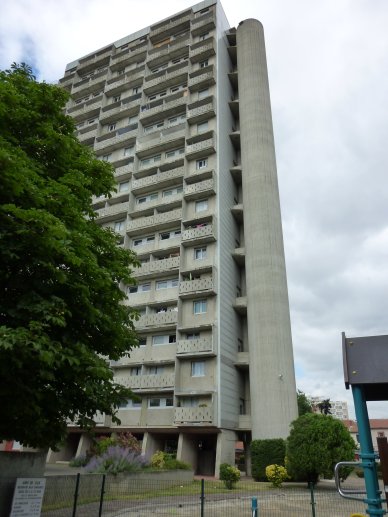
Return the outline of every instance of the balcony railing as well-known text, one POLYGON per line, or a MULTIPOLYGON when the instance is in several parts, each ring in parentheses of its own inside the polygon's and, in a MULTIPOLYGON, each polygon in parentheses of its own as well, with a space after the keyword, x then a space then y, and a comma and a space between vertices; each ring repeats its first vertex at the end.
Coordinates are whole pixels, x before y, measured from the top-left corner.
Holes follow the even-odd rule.
POLYGON ((129 86, 130 84, 131 83, 140 78, 144 78, 144 70, 141 70, 143 71, 133 73, 129 72, 126 73, 124 77, 122 76, 117 77, 119 78, 114 78, 110 80, 109 84, 107 84, 105 89, 105 93, 107 93, 113 90, 119 90, 120 88, 129 86))
POLYGON ((190 228, 183 231, 182 236, 182 243, 189 243, 193 241, 199 240, 202 242, 210 242, 216 239, 215 233, 215 229, 212 224, 204 225, 199 224, 194 228, 190 228))
POLYGON ((135 327, 136 329, 152 327, 157 327, 157 328, 165 326, 170 326, 176 324, 178 320, 178 311, 169 310, 165 312, 142 315, 139 320, 135 322, 135 327))
POLYGON ((186 36, 185 37, 179 38, 160 48, 156 50, 148 52, 148 64, 157 62, 161 58, 162 58, 171 54, 174 55, 174 52, 189 45, 190 38, 186 36))
POLYGON ((213 178, 191 184, 185 185, 184 190, 184 196, 186 200, 199 198, 206 194, 210 195, 214 195, 216 192, 216 182, 214 178, 213 178))
POLYGON ((201 295, 211 292, 215 293, 215 285, 214 281, 212 277, 205 277, 197 279, 181 281, 179 284, 179 294, 181 297, 188 296, 196 294, 201 295))
POLYGON ((139 116, 140 119, 150 118, 160 113, 167 111, 175 110, 175 108, 186 105, 187 101, 187 97, 179 97, 181 98, 170 100, 171 101, 166 100, 157 105, 153 106, 151 104, 142 106, 142 110, 139 116))
POLYGON ((98 55, 94 55, 90 57, 82 59, 79 64, 77 70, 78 74, 81 69, 82 69, 93 65, 98 66, 96 65, 101 63, 99 62, 106 61, 107 64, 111 55, 111 49, 110 49, 104 53, 98 55))
POLYGON ((214 413, 213 404, 203 407, 181 407, 175 408, 174 415, 174 423, 178 425, 187 424, 212 424, 214 419, 214 413))
POLYGON ((177 343, 176 355, 185 355, 185 356, 205 354, 210 354, 214 353, 213 346, 213 339, 206 339, 179 340, 177 343))
MULTIPOLYGON (((120 135, 117 131, 116 136, 101 141, 96 143, 94 149, 96 151, 107 148, 111 148, 113 149, 120 146, 123 142, 137 137, 138 131, 136 123, 136 128, 127 131, 123 131, 120 135)), ((127 128, 122 128, 125 129, 127 128)))
POLYGON ((99 84, 103 84, 105 82, 107 74, 107 69, 105 70, 100 72, 91 77, 88 78, 78 83, 73 84, 72 94, 82 91, 85 91, 85 93, 90 90, 95 86, 99 84))
POLYGON ((188 87, 192 89, 199 89, 206 85, 215 84, 214 74, 213 70, 212 70, 193 77, 190 77, 188 81, 188 87))
POLYGON ((96 113, 100 110, 102 102, 101 98, 99 101, 88 104, 87 103, 83 104, 76 105, 68 109, 67 112, 69 114, 74 114, 73 117, 78 116, 84 113, 95 111, 96 111, 96 113))
POLYGON ((183 196, 181 192, 179 193, 164 197, 149 201, 149 202, 138 204, 136 204, 131 213, 135 214, 141 212, 149 210, 151 208, 159 207, 163 207, 170 204, 181 204, 183 196))
POLYGON ((143 217, 129 221, 127 225, 127 232, 130 233, 143 229, 152 227, 154 230, 159 229, 165 225, 165 223, 169 223, 173 221, 180 220, 182 217, 182 209, 178 209, 165 212, 161 213, 151 216, 147 217, 143 217))
POLYGON ((191 14, 190 13, 177 19, 173 21, 169 20, 158 25, 154 28, 151 27, 150 34, 150 38, 154 38, 156 36, 175 28, 180 25, 189 22, 191 18, 191 14))
POLYGON ((120 167, 116 168, 114 175, 117 179, 117 177, 125 175, 130 174, 133 172, 134 167, 133 163, 130 163, 130 164, 120 167))
POLYGON ((215 138, 210 138, 208 139, 199 141, 192 144, 186 146, 186 156, 189 157, 194 158, 203 154, 204 150, 205 151, 213 153, 215 152, 215 138))
POLYGON ((163 83, 180 76, 186 77, 188 72, 188 71, 187 67, 183 68, 180 68, 177 70, 170 72, 167 70, 161 75, 144 83, 144 89, 145 91, 151 89, 151 88, 160 84, 163 83))
POLYGON ((133 270, 132 275, 134 277, 140 277, 158 273, 172 271, 178 269, 180 266, 180 257, 179 256, 175 257, 172 257, 160 260, 155 260, 151 262, 143 264, 140 268, 133 270))
POLYGON ((159 172, 156 174, 135 180, 132 183, 132 192, 136 192, 142 189, 147 189, 152 186, 157 185, 160 187, 166 186, 178 178, 182 178, 184 174, 184 167, 179 167, 177 168, 171 169, 163 172, 159 172))
MULTIPOLYGON (((137 141, 136 148, 136 153, 143 153, 144 157, 144 151, 155 148, 155 152, 164 149, 169 142, 173 142, 179 139, 184 143, 185 132, 185 128, 181 124, 174 127, 174 126, 161 132, 157 132, 153 137, 143 142, 137 141)), ((179 141, 176 145, 179 146, 179 141)))
POLYGON ((102 209, 96 210, 97 215, 99 219, 118 215, 119 214, 123 214, 128 212, 129 205, 128 201, 124 203, 120 203, 106 207, 102 209))
POLYGON ((197 60, 205 59, 210 56, 215 54, 214 41, 212 37, 211 40, 203 43, 202 45, 190 49, 189 57, 192 62, 199 61, 197 60))
POLYGON ((215 107, 215 103, 212 99, 212 101, 200 106, 198 106, 188 110, 187 115, 187 120, 191 123, 196 123, 204 119, 208 119, 210 116, 214 116, 216 112, 215 107))
POLYGON ((169 374, 141 375, 119 376, 115 377, 115 381, 122 385, 126 386, 132 389, 144 390, 148 390, 158 388, 170 388, 174 387, 175 381, 175 376, 174 372, 169 374))

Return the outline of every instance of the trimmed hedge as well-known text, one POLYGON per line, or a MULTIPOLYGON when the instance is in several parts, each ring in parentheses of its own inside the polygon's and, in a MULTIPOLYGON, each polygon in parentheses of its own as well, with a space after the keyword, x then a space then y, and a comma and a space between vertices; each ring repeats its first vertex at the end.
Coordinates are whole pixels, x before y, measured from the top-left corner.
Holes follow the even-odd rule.
POLYGON ((256 440, 252 441, 250 446, 251 450, 251 459, 252 475, 255 481, 267 481, 265 470, 268 465, 276 464, 281 466, 285 466, 286 444, 285 440, 280 438, 278 439, 274 439, 256 440))

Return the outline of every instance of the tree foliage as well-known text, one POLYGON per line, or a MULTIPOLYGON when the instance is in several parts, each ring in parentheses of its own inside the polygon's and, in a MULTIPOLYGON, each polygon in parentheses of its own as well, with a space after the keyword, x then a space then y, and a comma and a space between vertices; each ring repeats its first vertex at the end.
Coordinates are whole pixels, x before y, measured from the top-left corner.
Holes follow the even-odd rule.
POLYGON ((131 251, 118 247, 118 235, 97 225, 91 202, 92 196, 107 195, 114 189, 114 176, 110 166, 99 160, 75 138, 73 121, 62 113, 68 94, 56 86, 37 82, 28 67, 24 64, 0 73, 0 278, 2 293, 0 300, 0 402, 2 414, 0 425, 0 439, 14 439, 33 446, 54 446, 65 436, 67 419, 76 421, 83 426, 92 426, 94 414, 98 411, 113 415, 121 402, 131 396, 131 391, 115 383, 108 359, 116 360, 137 344, 133 325, 134 311, 121 303, 125 297, 119 286, 120 282, 132 283, 131 268, 137 261, 131 251))
POLYGON ((285 466, 286 442, 281 438, 274 439, 254 440, 251 443, 251 459, 252 475, 255 481, 267 481, 266 472, 266 467, 269 465, 276 464, 281 466, 285 466))
POLYGON ((300 417, 291 423, 291 431, 287 443, 286 467, 291 476, 296 480, 306 480, 315 483, 321 475, 327 478, 332 478, 335 464, 341 461, 352 461, 354 457, 355 444, 349 432, 340 420, 327 415, 310 413, 300 417))
POLYGON ((322 414, 327 415, 331 414, 331 404, 330 399, 326 399, 321 402, 317 404, 318 407, 321 413, 322 414))
POLYGON ((298 390, 297 394, 298 416, 301 416, 307 413, 312 413, 312 406, 310 401, 302 390, 298 390))

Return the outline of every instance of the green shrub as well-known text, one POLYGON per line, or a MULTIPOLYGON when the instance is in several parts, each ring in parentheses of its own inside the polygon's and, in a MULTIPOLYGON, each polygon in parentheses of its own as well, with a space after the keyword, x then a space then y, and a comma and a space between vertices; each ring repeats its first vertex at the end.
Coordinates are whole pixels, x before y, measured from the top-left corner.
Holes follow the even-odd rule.
POLYGON ((137 472, 149 465, 143 456, 136 452, 125 449, 117 445, 111 446, 100 456, 95 456, 90 460, 85 469, 87 472, 94 473, 104 473, 116 475, 123 472, 137 472))
POLYGON ((265 470, 267 466, 275 464, 281 466, 285 466, 286 442, 282 438, 277 439, 255 440, 251 442, 251 456, 252 476, 255 481, 267 481, 265 470))
POLYGON ((82 455, 75 458, 74 458, 69 462, 69 466, 72 467, 82 467, 86 466, 90 459, 89 457, 85 455, 82 455))
POLYGON ((227 489, 232 489, 234 486, 240 479, 241 474, 238 468, 230 465, 226 463, 220 464, 220 479, 224 484, 227 489))
POLYGON ((273 486, 277 488, 281 487, 283 482, 287 479, 289 478, 287 471, 285 467, 278 465, 274 464, 272 465, 268 465, 265 470, 267 479, 271 482, 273 486))
POLYGON ((174 454, 167 453, 162 451, 156 451, 151 458, 151 467, 158 469, 177 470, 191 470, 191 465, 185 462, 176 459, 174 454))

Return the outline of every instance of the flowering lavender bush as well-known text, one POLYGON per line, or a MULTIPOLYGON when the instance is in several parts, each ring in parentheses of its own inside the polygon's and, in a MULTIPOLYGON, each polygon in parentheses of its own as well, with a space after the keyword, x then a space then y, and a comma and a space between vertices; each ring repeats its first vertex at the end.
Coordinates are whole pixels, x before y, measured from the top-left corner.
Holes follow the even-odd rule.
POLYGON ((136 472, 149 465, 148 464, 147 460, 137 452, 118 446, 111 446, 100 456, 96 456, 92 458, 85 468, 85 472, 96 473, 107 473, 115 475, 122 472, 136 472))

